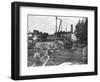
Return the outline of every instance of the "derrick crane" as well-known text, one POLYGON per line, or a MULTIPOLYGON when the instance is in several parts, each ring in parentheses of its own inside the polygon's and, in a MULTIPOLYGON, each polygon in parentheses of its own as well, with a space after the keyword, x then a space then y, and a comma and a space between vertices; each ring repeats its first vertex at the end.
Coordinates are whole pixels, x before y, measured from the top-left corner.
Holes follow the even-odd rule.
MULTIPOLYGON (((58 36, 57 36, 59 32, 62 31, 62 19, 61 18, 57 18, 57 16, 56 16, 56 32, 55 32, 56 34, 55 34, 55 41, 54 41, 53 47, 56 50, 58 49, 59 50, 59 49, 64 49, 65 48, 67 49, 68 48, 68 49, 71 49, 72 46, 73 44, 71 40, 63 40, 63 41, 62 40, 57 40, 58 39, 58 36), (59 27, 57 26, 57 23, 58 21, 57 20, 60 20, 59 27), (57 30, 57 29, 59 29, 57 30), (58 27, 58 28, 57 27, 58 27)), ((72 28, 71 28, 72 31, 72 28)), ((72 27, 72 25, 71 26, 72 27)), ((66 32, 67 33, 67 32, 66 32)))

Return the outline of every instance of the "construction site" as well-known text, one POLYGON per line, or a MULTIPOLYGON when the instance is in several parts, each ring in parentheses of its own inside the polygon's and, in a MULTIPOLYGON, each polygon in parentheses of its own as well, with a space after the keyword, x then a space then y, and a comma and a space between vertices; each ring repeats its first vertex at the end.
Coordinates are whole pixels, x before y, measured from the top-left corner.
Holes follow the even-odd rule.
MULTIPOLYGON (((77 32, 73 28, 73 24, 70 25, 70 31, 67 31, 67 26, 65 31, 62 31, 62 19, 58 18, 60 17, 55 16, 56 23, 55 30, 54 34, 43 33, 38 30, 33 30, 33 32, 28 31, 28 42, 27 40, 28 46, 28 62, 27 66, 29 67, 42 66, 54 66, 65 65, 63 66, 68 65, 72 65, 79 64, 77 65, 84 64, 88 64, 87 43, 88 42, 79 40, 81 38, 77 38, 77 32), (59 27, 57 23, 57 22, 59 19, 59 27)), ((75 27, 78 28, 76 27, 80 28, 83 27, 83 26, 87 28, 87 25, 85 25, 86 21, 85 22, 83 21, 80 22, 80 19, 79 21, 75 27)))

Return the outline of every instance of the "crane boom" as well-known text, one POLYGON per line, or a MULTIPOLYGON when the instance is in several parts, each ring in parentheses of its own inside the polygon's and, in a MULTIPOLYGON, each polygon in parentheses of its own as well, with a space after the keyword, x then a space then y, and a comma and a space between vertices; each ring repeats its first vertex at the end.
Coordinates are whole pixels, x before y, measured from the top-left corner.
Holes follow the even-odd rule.
POLYGON ((60 18, 60 22, 58 32, 59 32, 61 27, 62 21, 60 18))

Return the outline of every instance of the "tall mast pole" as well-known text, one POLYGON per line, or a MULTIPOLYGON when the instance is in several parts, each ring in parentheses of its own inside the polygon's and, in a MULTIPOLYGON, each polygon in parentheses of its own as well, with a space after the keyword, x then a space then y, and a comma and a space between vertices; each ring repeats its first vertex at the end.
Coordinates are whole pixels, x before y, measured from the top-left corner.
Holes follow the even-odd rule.
POLYGON ((57 37, 57 15, 56 18, 56 24, 55 35, 55 41, 57 37))
POLYGON ((56 33, 57 31, 57 15, 56 17, 56 33))

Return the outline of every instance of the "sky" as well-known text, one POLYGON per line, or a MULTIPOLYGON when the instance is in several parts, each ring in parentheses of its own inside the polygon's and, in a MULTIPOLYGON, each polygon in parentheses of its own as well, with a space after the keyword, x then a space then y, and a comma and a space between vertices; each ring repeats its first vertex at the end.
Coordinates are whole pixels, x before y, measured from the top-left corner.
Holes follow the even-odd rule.
MULTIPOLYGON (((53 34, 56 30, 56 17, 54 16, 41 16, 43 15, 40 16, 36 15, 38 16, 34 15, 28 15, 28 32, 31 31, 29 32, 33 32, 33 30, 39 30, 41 32, 45 32, 51 34, 53 34)), ((66 31, 66 27, 68 32, 69 30, 70 32, 71 27, 70 27, 72 23, 73 25, 73 27, 75 31, 75 26, 78 22, 80 18, 81 21, 82 19, 85 20, 85 18, 79 17, 67 17, 69 16, 63 17, 59 17, 58 15, 57 20, 57 29, 59 27, 60 21, 61 20, 62 20, 61 27, 62 27, 62 31, 66 31)))

